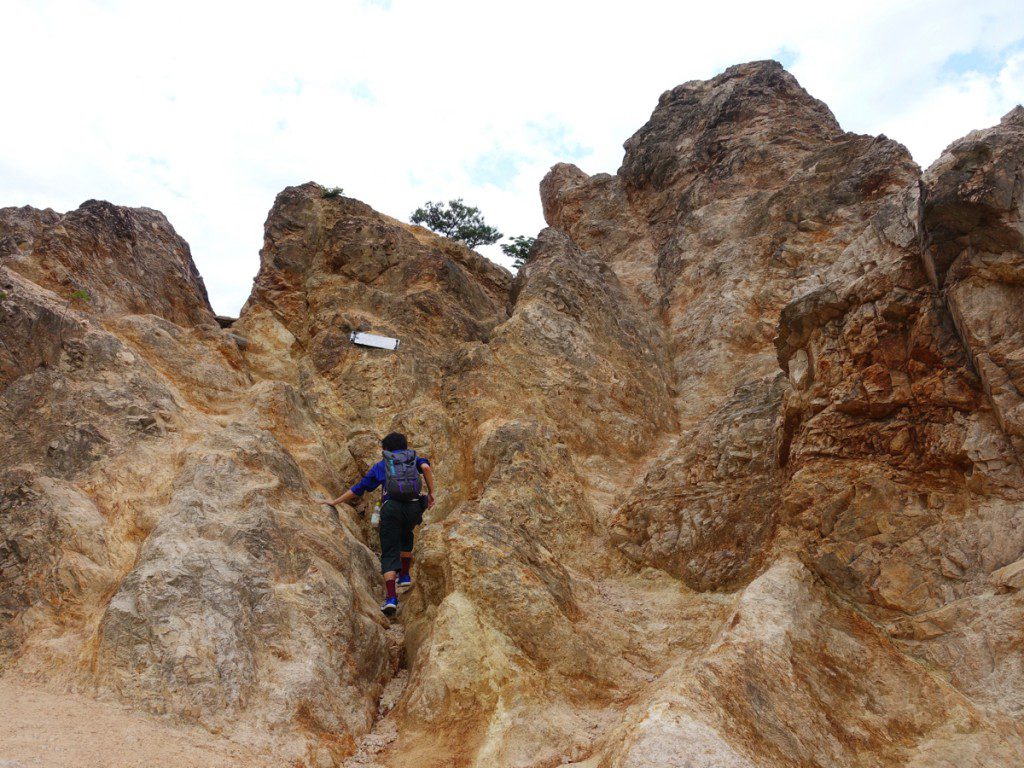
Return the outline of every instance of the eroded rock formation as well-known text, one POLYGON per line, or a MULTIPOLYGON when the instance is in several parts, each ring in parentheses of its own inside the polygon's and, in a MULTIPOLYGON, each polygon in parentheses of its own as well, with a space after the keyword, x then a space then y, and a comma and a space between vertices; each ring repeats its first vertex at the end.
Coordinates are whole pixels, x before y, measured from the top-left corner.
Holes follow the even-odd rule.
POLYGON ((268 217, 260 271, 239 320, 217 324, 186 246, 159 213, 91 201, 69 215, 23 208, 0 210, 0 491, 0 662, 9 675, 53 688, 69 687, 186 725, 198 725, 272 759, 302 765, 583 767, 1015 766, 1023 763, 1024 491, 1024 110, 957 142, 924 174, 896 141, 844 133, 830 112, 775 62, 752 62, 666 92, 613 177, 558 164, 540 184, 547 223, 527 264, 515 278, 464 247, 308 184, 283 190, 268 217), (380 434, 402 428, 433 463, 443 492, 418 536, 414 585, 392 627, 379 614, 372 530, 353 508, 319 509, 308 496, 341 488, 375 459, 380 434), (401 337, 398 353, 351 346, 352 329, 401 337))

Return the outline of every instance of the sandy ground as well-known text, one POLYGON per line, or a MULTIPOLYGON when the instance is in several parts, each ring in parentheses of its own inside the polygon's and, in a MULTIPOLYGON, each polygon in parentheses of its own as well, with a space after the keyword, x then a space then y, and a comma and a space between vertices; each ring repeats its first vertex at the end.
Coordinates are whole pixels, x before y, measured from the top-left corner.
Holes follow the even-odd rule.
POLYGON ((251 751, 201 730, 176 728, 150 717, 130 712, 114 704, 95 701, 80 695, 44 690, 27 681, 9 676, 0 679, 0 768, 152 768, 157 765, 178 768, 205 768, 242 766, 262 768, 273 765, 267 757, 254 755, 251 751))

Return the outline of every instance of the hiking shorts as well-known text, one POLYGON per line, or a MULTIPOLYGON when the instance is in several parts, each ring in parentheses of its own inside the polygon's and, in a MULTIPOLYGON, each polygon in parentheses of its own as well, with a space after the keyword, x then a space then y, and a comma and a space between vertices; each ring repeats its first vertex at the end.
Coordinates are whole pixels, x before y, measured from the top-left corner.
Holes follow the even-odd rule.
POLYGON ((401 563, 400 556, 401 552, 411 552, 414 544, 414 529, 422 520, 423 507, 419 501, 408 501, 388 500, 381 506, 378 532, 381 546, 381 574, 399 570, 401 563))

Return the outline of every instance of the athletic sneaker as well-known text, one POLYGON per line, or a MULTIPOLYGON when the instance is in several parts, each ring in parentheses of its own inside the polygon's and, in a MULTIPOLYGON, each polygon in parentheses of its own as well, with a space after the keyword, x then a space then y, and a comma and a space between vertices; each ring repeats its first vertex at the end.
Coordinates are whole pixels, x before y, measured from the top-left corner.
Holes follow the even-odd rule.
POLYGON ((397 587, 411 587, 412 583, 411 576, 408 574, 403 574, 397 578, 397 587))
POLYGON ((387 599, 381 607, 381 611, 385 616, 392 617, 397 613, 398 607, 397 598, 393 597, 387 599))

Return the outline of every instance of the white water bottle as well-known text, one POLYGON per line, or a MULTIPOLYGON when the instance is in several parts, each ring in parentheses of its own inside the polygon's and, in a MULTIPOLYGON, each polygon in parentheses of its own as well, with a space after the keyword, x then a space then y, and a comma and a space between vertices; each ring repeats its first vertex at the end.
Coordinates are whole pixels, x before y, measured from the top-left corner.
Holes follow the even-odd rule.
POLYGON ((381 505, 377 504, 372 512, 370 521, 372 527, 378 527, 380 520, 380 506, 381 505))

